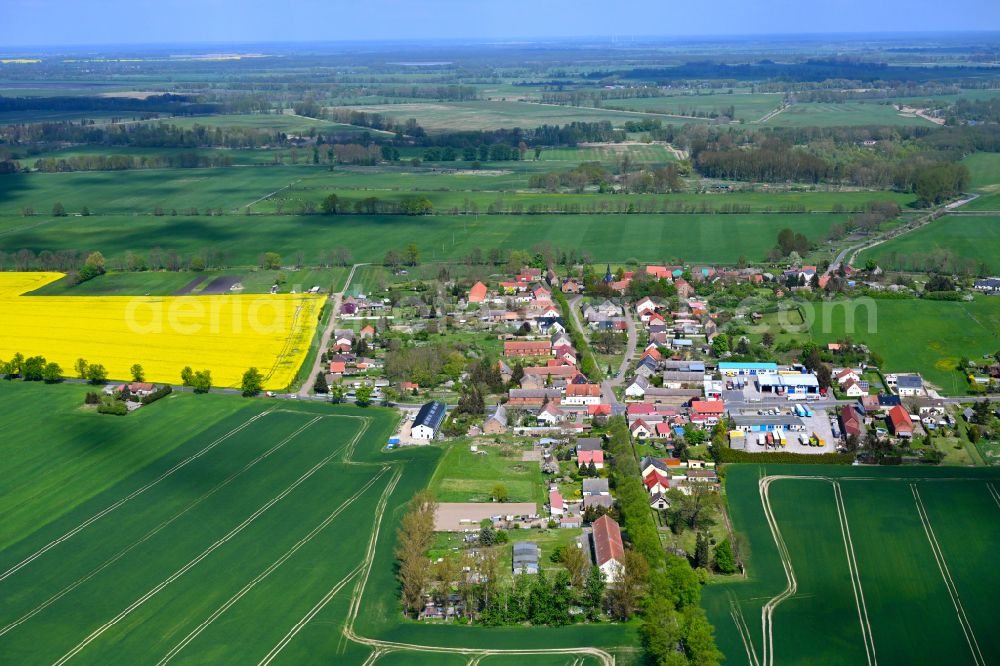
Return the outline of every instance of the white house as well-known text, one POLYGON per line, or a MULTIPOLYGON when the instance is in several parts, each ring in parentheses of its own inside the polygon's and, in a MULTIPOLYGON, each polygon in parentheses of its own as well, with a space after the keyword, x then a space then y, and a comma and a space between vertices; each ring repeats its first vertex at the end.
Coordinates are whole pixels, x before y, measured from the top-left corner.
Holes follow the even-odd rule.
POLYGON ((841 392, 850 397, 860 397, 867 394, 861 387, 857 380, 853 379, 849 379, 841 385, 841 392))
POLYGON ((565 418, 565 413, 559 406, 554 403, 550 402, 540 411, 537 417, 537 420, 548 425, 556 425, 562 422, 565 418))
POLYGON ((924 394, 924 390, 922 381, 922 377, 918 374, 900 374, 896 376, 896 387, 898 395, 902 397, 906 397, 919 396, 924 394))
POLYGON ((645 394, 646 390, 649 386, 649 382, 647 378, 640 375, 635 378, 625 389, 625 395, 627 399, 641 399, 645 394))
POLYGON ((432 401, 423 405, 415 418, 411 427, 411 437, 415 439, 428 441, 433 440, 445 417, 446 413, 446 405, 440 402, 432 401))

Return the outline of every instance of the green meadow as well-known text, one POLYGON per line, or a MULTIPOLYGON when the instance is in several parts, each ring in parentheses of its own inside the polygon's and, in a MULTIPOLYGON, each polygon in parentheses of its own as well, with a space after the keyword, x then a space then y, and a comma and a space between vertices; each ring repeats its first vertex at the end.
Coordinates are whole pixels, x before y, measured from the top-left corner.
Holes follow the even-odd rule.
POLYGON ((819 312, 811 322, 812 338, 821 343, 842 340, 849 335, 854 342, 864 343, 884 359, 883 372, 918 372, 948 395, 964 395, 967 389, 965 377, 955 369, 962 357, 976 359, 984 354, 996 352, 1000 346, 1000 297, 978 296, 972 301, 940 301, 916 299, 884 299, 841 301, 819 307, 819 312))
POLYGON ((970 188, 977 191, 996 191, 1000 186, 1000 153, 977 152, 963 159, 962 163, 970 170, 970 188))
POLYGON ((885 269, 926 270, 928 261, 937 253, 946 252, 964 261, 971 262, 975 273, 995 274, 1000 272, 1000 215, 971 216, 967 215, 947 215, 913 231, 868 249, 859 255, 859 266, 869 257, 875 259, 885 269))
POLYGON ((547 495, 546 486, 538 463, 521 461, 522 448, 512 448, 508 451, 499 446, 480 446, 478 452, 472 452, 466 441, 460 440, 453 443, 445 453, 429 485, 440 502, 488 502, 492 500, 492 489, 499 479, 507 487, 510 502, 537 502, 543 504, 547 495))

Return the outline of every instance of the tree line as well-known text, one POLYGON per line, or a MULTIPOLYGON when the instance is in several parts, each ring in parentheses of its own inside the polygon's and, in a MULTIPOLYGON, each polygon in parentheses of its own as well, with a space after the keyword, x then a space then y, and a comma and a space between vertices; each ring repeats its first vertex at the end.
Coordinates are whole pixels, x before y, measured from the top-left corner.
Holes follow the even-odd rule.
POLYGON ((195 96, 180 94, 165 93, 157 95, 150 95, 143 98, 123 96, 40 96, 14 97, 0 96, 0 112, 29 111, 72 111, 155 112, 179 115, 218 113, 224 110, 219 104, 199 102, 195 96))
POLYGON ((203 168, 232 166, 233 160, 230 155, 215 155, 193 152, 187 152, 170 155, 145 155, 141 156, 121 155, 80 155, 63 158, 46 158, 36 160, 33 165, 34 170, 46 173, 84 171, 110 171, 163 168, 203 168))
POLYGON ((640 588, 636 606, 642 610, 640 630, 647 654, 656 664, 672 664, 685 663, 705 665, 720 663, 722 656, 715 644, 713 629, 700 605, 700 584, 697 576, 686 559, 665 552, 649 507, 648 495, 641 481, 641 471, 632 449, 627 425, 622 417, 613 417, 609 422, 610 437, 607 446, 611 464, 611 478, 617 494, 624 530, 628 536, 631 552, 644 560, 649 571, 648 583, 640 588))

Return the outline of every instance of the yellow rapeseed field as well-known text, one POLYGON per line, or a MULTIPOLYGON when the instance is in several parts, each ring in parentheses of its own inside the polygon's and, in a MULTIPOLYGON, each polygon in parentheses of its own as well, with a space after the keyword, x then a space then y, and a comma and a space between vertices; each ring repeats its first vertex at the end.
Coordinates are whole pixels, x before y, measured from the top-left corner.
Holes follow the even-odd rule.
POLYGON ((183 366, 211 370, 214 386, 238 386, 245 369, 256 365, 265 376, 267 389, 283 389, 293 381, 314 337, 324 297, 311 295, 242 295, 141 297, 121 296, 31 296, 23 295, 63 276, 58 273, 0 273, 0 359, 7 360, 19 351, 26 356, 40 355, 61 365, 65 374, 70 376, 77 357, 106 366, 110 379, 129 379, 132 364, 141 363, 148 381, 178 383, 183 366))

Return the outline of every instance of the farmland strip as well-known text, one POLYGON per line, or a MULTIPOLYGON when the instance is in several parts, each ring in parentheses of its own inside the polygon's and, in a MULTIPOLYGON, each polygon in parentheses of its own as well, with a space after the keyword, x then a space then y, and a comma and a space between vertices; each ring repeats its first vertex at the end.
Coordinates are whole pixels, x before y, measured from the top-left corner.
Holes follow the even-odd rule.
POLYGON ((950 595, 960 624, 967 640, 975 664, 985 666, 986 662, 980 650, 979 645, 960 599, 954 582, 927 515, 916 484, 912 482, 910 485, 919 516, 940 572, 950 595))
MULTIPOLYGON (((345 510, 351 505, 384 475, 389 468, 385 466, 356 492, 332 511, 327 517, 271 564, 217 609, 204 621, 177 644, 158 662, 158 666, 166 664, 210 625, 243 597, 261 581, 267 577, 327 527, 345 510)), ((356 572, 352 572, 343 582, 346 583, 356 572)))
POLYGON ((0 575, 1 582, 23 568, 56 546, 68 540, 89 526, 133 499, 144 493, 195 460, 206 454, 220 444, 239 432, 247 428, 256 421, 269 413, 270 409, 256 415, 227 433, 221 436, 197 452, 173 466, 154 480, 136 490, 107 507, 56 539, 50 542, 0 575))
POLYGON ((730 601, 730 613, 739 633, 748 657, 748 662, 753 666, 759 666, 759 662, 753 642, 751 633, 743 615, 742 610, 739 606, 737 601, 734 599, 730 601))
POLYGON ((865 647, 868 664, 877 664, 874 642, 855 553, 840 484, 836 481, 832 481, 838 516, 848 562, 849 571, 865 647))
POLYGON ((987 483, 987 488, 996 504, 1000 509, 1000 493, 992 483, 987 483))
POLYGON ((258 666, 264 666, 272 661, 294 638, 336 595, 353 577, 365 569, 366 562, 370 564, 374 555, 374 548, 387 501, 395 488, 401 476, 401 471, 397 470, 381 496, 376 511, 377 519, 369 543, 365 558, 360 562, 358 566, 326 593, 314 607, 297 623, 289 631, 260 662, 258 666))
POLYGON ((137 541, 118 553, 85 576, 76 580, 21 617, 0 629, 0 637, 33 617, 81 585, 112 565, 131 551, 145 542, 170 525, 207 499, 228 485, 251 468, 283 447, 289 442, 323 417, 317 416, 302 426, 270 449, 251 461, 210 490, 189 504, 185 508, 144 535, 137 541))
MULTIPOLYGON (((60 666, 79 653, 111 627, 117 624, 173 582, 182 576, 238 534, 276 504, 286 497, 299 486, 310 478, 339 454, 340 448, 320 461, 283 490, 260 507, 238 525, 212 544, 200 554, 142 596, 113 618, 94 631, 86 638, 55 662, 55 666, 60 666)), ((366 428, 363 428, 354 438, 360 437, 366 428)))

